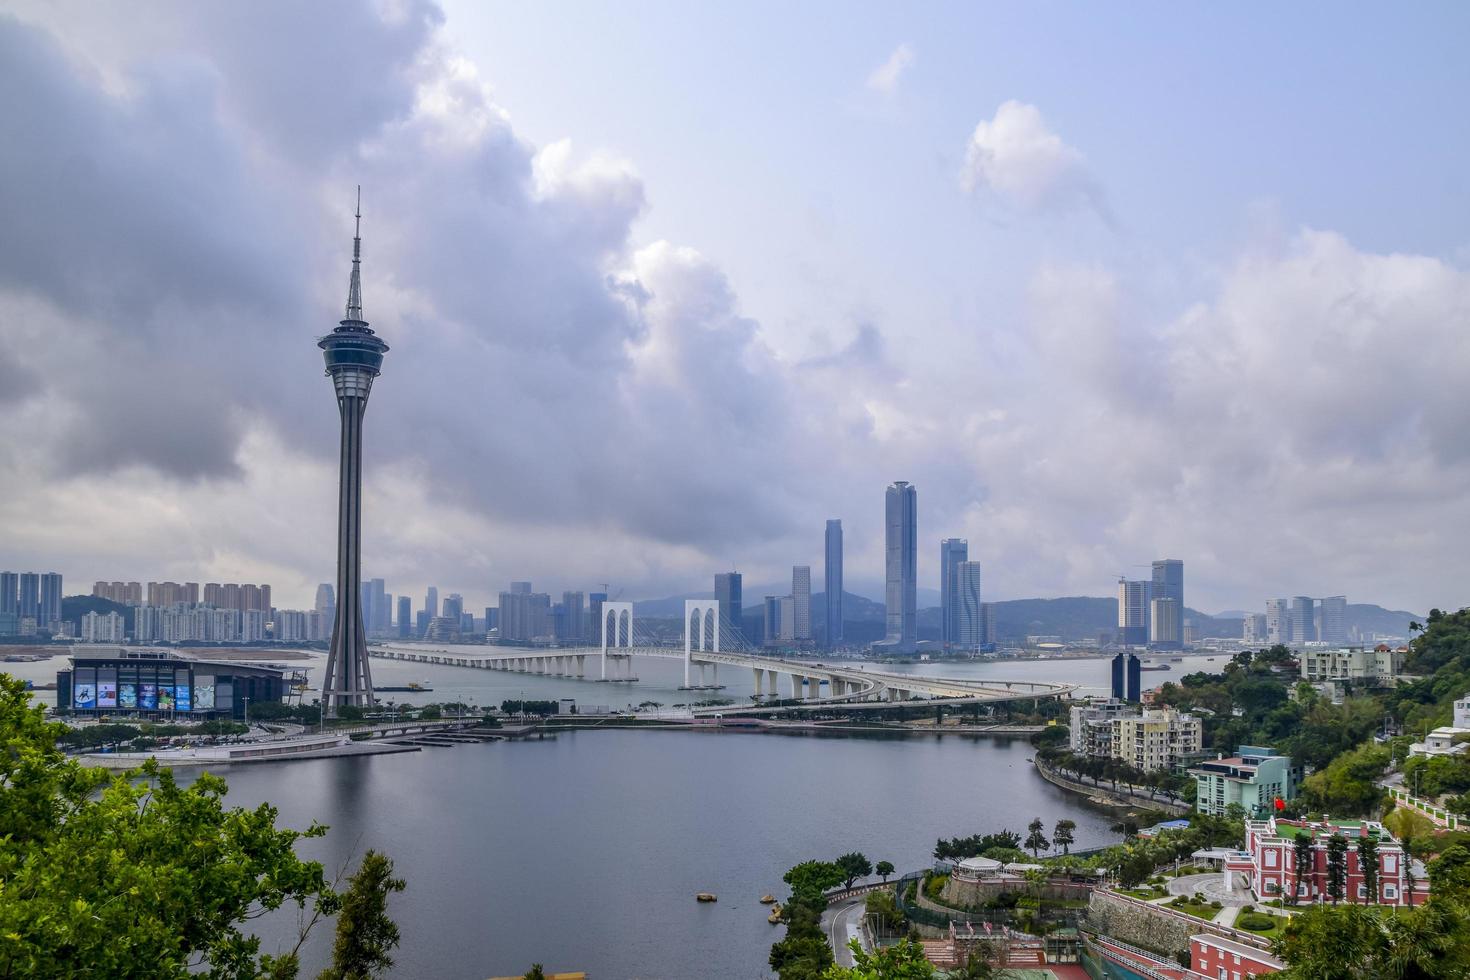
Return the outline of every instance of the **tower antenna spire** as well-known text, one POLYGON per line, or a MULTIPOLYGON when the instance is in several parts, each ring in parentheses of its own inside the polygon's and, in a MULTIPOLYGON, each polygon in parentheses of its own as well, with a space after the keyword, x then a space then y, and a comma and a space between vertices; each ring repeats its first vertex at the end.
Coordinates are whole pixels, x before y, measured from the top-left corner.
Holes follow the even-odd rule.
POLYGON ((360 267, 361 255, 360 221, 361 217, 361 188, 358 184, 355 214, 355 226, 352 267, 346 309, 345 320, 363 322, 360 267))

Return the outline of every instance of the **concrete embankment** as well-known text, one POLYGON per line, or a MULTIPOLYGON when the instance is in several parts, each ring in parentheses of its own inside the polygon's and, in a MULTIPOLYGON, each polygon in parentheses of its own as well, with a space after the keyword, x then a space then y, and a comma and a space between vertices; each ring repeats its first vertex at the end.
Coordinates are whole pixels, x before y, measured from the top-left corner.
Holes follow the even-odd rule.
POLYGON ((1036 770, 1043 778, 1059 787, 1088 797, 1096 802, 1121 808, 1137 808, 1157 810, 1177 815, 1188 814, 1192 809, 1186 804, 1168 802, 1144 795, 1081 783, 1063 776, 1044 764, 1039 757, 1035 761, 1036 770))

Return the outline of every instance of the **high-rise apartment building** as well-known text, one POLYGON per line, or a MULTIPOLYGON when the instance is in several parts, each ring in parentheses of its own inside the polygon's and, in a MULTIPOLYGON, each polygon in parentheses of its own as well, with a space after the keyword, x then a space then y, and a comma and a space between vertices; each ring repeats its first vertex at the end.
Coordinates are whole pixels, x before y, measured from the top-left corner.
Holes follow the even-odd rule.
POLYGON ((1319 623, 1318 640, 1326 644, 1339 646, 1347 643, 1346 610, 1347 605, 1345 596, 1331 596, 1319 600, 1319 623))
POLYGON ((812 637, 811 616, 811 569, 809 565, 793 565, 792 580, 792 639, 799 642, 811 641, 812 637))
POLYGON ((982 607, 982 644, 987 647, 993 647, 997 642, 996 605, 992 602, 983 602, 982 607))
POLYGON ((413 623, 413 615, 411 599, 408 595, 400 595, 397 600, 397 634, 399 638, 406 639, 412 637, 413 623))
POLYGON ((26 572, 19 575, 18 609, 18 617, 22 620, 32 620, 37 627, 45 626, 40 617, 40 573, 26 572))
POLYGON ((825 578, 825 643, 828 648, 835 648, 841 645, 843 638, 843 535, 841 519, 830 519, 826 521, 824 574, 825 578))
POLYGON ((124 617, 115 611, 102 614, 95 612, 88 612, 82 616, 80 639, 82 643, 121 643, 125 640, 124 617))
POLYGON ((94 584, 92 595, 97 597, 121 604, 135 606, 143 604, 143 592, 141 582, 123 582, 117 581, 111 582, 99 581, 94 584))
POLYGON ((52 630, 57 628, 61 618, 61 606, 63 594, 63 576, 59 573, 43 573, 40 578, 39 612, 38 621, 42 628, 52 630))
POLYGON ((985 605, 982 601, 981 582, 981 566, 979 562, 965 560, 956 562, 953 575, 956 587, 955 602, 955 634, 951 642, 956 648, 968 651, 975 651, 985 644, 985 605))
POLYGON ((1183 626, 1182 607, 1177 599, 1156 597, 1151 600, 1151 606, 1149 646, 1160 649, 1181 649, 1183 645, 1183 626))
POLYGON ((721 647, 732 649, 737 647, 737 639, 742 634, 742 595, 743 581, 741 573, 733 571, 726 573, 717 573, 714 578, 714 596, 719 605, 719 631, 722 638, 721 647))
POLYGON ((1263 614, 1247 614, 1244 618, 1242 626, 1242 638, 1244 643, 1256 645, 1269 644, 1267 616, 1263 614))
POLYGON ((1267 599, 1266 607, 1267 635, 1270 645, 1286 645, 1292 643, 1292 619, 1290 601, 1284 598, 1267 599))
MULTIPOLYGON (((437 587, 432 585, 427 587, 424 610, 430 620, 439 616, 439 597, 437 587)), ((511 591, 516 591, 513 587, 511 591)), ((529 588, 525 591, 529 592, 529 588)))
POLYGON ((512 583, 513 588, 524 585, 527 589, 499 593, 499 636, 502 641, 525 642, 550 639, 552 635, 552 611, 549 593, 530 593, 528 583, 512 583))
POLYGON ((1291 641, 1297 645, 1316 641, 1315 615, 1314 600, 1310 597, 1298 596, 1292 598, 1291 609, 1291 618, 1292 622, 1291 641))
POLYGON ((940 578, 939 582, 941 625, 941 642, 946 648, 959 642, 959 624, 960 610, 957 565, 968 560, 968 545, 965 539, 952 538, 942 540, 940 544, 940 578))
POLYGON ((917 645, 916 570, 917 546, 917 511, 916 488, 906 481, 898 481, 888 486, 885 497, 885 605, 886 627, 885 643, 895 645, 900 652, 913 652, 917 645))
POLYGON ((1127 646, 1142 646, 1147 644, 1149 627, 1151 582, 1120 579, 1118 583, 1118 643, 1127 646))
POLYGON ((0 615, 9 616, 17 616, 19 609, 19 576, 16 572, 5 571, 0 573, 0 615))
POLYGON ((790 643, 795 641, 795 620, 794 601, 792 596, 788 595, 780 598, 779 603, 779 639, 783 642, 790 643))
POLYGON ((1182 560, 1164 559, 1152 562, 1151 600, 1172 600, 1176 614, 1165 625, 1166 629, 1160 629, 1159 625, 1151 622, 1150 631, 1150 645, 1163 649, 1182 649, 1184 645, 1183 631, 1185 602, 1184 591, 1184 569, 1182 560))

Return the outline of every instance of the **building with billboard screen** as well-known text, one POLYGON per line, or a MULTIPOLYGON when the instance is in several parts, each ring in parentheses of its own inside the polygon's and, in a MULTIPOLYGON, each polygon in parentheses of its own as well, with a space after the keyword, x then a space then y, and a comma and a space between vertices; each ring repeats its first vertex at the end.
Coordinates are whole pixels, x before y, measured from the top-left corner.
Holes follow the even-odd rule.
POLYGON ((89 645, 73 647, 70 668, 57 673, 57 709, 75 714, 152 715, 176 718, 185 715, 195 718, 244 717, 247 702, 289 701, 305 683, 305 670, 278 664, 202 659, 171 650, 110 646, 89 645))

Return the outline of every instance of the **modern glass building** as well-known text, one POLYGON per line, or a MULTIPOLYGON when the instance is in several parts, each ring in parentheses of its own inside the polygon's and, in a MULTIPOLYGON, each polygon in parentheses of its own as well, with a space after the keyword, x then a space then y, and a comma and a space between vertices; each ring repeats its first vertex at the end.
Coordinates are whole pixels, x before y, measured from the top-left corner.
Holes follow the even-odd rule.
POLYGON ((792 609, 791 638, 796 641, 803 642, 812 640, 811 617, 811 568, 807 565, 793 566, 792 581, 792 609))
POLYGON ((942 539, 940 546, 940 580, 939 587, 941 607, 941 641, 945 647, 959 644, 960 589, 957 573, 959 563, 968 561, 968 545, 966 539, 942 539))
POLYGON ((885 596, 886 626, 885 644, 896 646, 899 652, 914 652, 917 642, 916 573, 917 539, 917 513, 916 488, 906 481, 897 481, 887 488, 885 500, 885 561, 886 573, 885 596))
POLYGON ((843 619, 843 535, 841 519, 829 519, 826 523, 825 548, 825 642, 828 649, 840 646, 844 638, 843 619))
POLYGON ((955 592, 955 633, 952 643, 956 648, 968 651, 977 651, 987 642, 985 621, 986 611, 981 596, 981 564, 974 561, 958 561, 954 568, 955 592))
POLYGON ((714 576, 714 596, 719 605, 719 619, 722 647, 733 649, 737 648, 730 639, 743 636, 742 623, 743 607, 742 586, 743 579, 741 573, 734 571, 727 573, 719 573, 714 576))
POLYGON ((305 685, 305 670, 267 663, 243 663, 197 659, 174 651, 118 646, 72 648, 71 668, 57 673, 57 709, 79 715, 124 715, 177 720, 245 717, 247 703, 281 702, 305 685))
POLYGON ((1184 578, 1183 561, 1175 559, 1155 560, 1152 565, 1151 600, 1173 600, 1175 616, 1168 624, 1153 623, 1150 632, 1150 644, 1161 649, 1183 649, 1183 622, 1185 606, 1184 595, 1184 578))
POLYGON ((1128 581, 1121 578, 1118 583, 1118 643, 1125 646, 1144 646, 1148 643, 1151 581, 1128 581))

